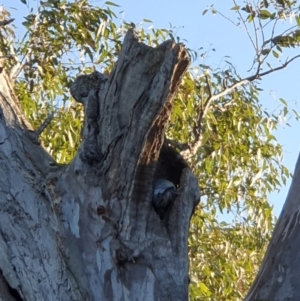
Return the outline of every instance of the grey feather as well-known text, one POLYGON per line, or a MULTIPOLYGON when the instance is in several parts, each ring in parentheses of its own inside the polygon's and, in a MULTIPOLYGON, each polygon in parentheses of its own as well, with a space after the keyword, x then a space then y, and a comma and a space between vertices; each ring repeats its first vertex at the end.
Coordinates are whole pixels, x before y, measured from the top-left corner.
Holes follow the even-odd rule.
POLYGON ((165 179, 159 179, 154 181, 153 190, 152 204, 154 208, 160 217, 163 218, 166 212, 169 207, 174 201, 175 196, 177 192, 176 193, 176 188, 174 184, 171 182, 165 179))

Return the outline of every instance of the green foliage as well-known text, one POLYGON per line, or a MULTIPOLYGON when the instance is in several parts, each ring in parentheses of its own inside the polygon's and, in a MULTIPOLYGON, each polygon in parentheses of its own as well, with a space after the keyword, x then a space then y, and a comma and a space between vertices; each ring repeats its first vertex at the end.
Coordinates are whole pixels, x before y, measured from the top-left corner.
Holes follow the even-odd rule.
POLYGON ((199 209, 195 214, 191 228, 191 233, 189 241, 190 245, 190 267, 191 271, 190 275, 191 281, 190 288, 191 300, 241 300, 249 288, 256 274, 258 269, 270 235, 262 235, 258 228, 248 226, 246 223, 237 223, 233 226, 225 223, 220 223, 212 217, 210 213, 203 214, 199 209))
MULTIPOLYGON (((243 82, 238 73, 229 61, 224 69, 214 69, 205 65, 193 66, 184 78, 175 100, 167 136, 186 157, 198 177, 202 198, 191 223, 189 243, 190 249, 191 300, 241 300, 246 293, 258 269, 274 224, 273 210, 267 200, 267 193, 279 189, 291 173, 281 164, 282 148, 272 134, 279 124, 279 117, 289 114, 287 103, 281 98, 282 108, 277 114, 264 111, 259 101, 260 68, 266 63, 272 73, 270 54, 276 59, 282 58, 285 48, 298 47, 300 36, 300 14, 295 1, 263 1, 257 6, 235 2, 231 10, 237 17, 232 23, 245 28, 255 52, 254 77, 243 82), (295 17, 297 26, 279 32, 275 30, 277 21, 295 17), (231 224, 222 222, 216 216, 220 213, 229 213, 234 218, 231 224), (249 23, 254 23, 256 29, 247 27, 249 23)), ((58 162, 67 163, 74 157, 80 143, 80 134, 83 117, 82 107, 71 100, 68 89, 74 77, 81 73, 88 73, 95 67, 108 74, 113 67, 121 47, 123 35, 129 27, 135 27, 141 40, 151 46, 156 46, 169 36, 175 41, 172 30, 157 29, 145 30, 143 26, 119 21, 110 7, 119 7, 114 3, 107 0, 105 8, 93 7, 88 0, 63 1, 49 0, 41 3, 37 11, 31 10, 23 23, 27 33, 21 41, 16 42, 13 29, 8 26, 0 29, 0 49, 4 55, 15 54, 15 61, 8 61, 8 67, 20 66, 16 70, 15 91, 27 116, 35 129, 40 125, 50 111, 55 111, 55 119, 40 137, 48 151, 58 162)), ((202 13, 222 14, 212 5, 202 13)), ((190 50, 191 58, 203 57, 205 53, 199 54, 190 50)), ((9 18, 9 13, 4 10, 1 18, 9 18)), ((144 23, 152 23, 145 18, 144 23)))
MULTIPOLYGON (((168 137, 182 144, 192 145, 199 131, 201 144, 196 154, 190 160, 190 165, 194 167, 194 172, 198 177, 201 190, 201 204, 192 219, 189 238, 192 282, 190 286, 192 300, 231 300, 242 298, 247 291, 257 271, 274 224, 274 219, 271 207, 267 201, 267 194, 280 186, 291 175, 281 163, 282 149, 271 132, 278 126, 278 117, 263 111, 258 99, 259 88, 253 83, 216 99, 208 104, 210 97, 223 89, 222 79, 226 77, 229 84, 234 83, 240 80, 232 66, 227 70, 216 70, 209 72, 207 66, 200 66, 198 75, 187 74, 181 86, 175 102, 168 133, 168 137), (217 212, 225 212, 233 214, 235 221, 232 225, 219 223, 216 218, 217 212)), ((287 114, 286 102, 282 100, 283 108, 280 114, 287 114)))
MULTIPOLYGON (((47 130, 41 138, 53 156, 61 163, 69 162, 75 154, 80 140, 80 121, 82 121, 82 109, 70 100, 69 88, 72 81, 79 73, 87 73, 91 71, 93 65, 97 64, 105 72, 110 72, 121 46, 122 31, 118 30, 116 24, 112 21, 115 15, 108 6, 104 9, 92 7, 87 0, 67 1, 50 0, 41 3, 37 12, 31 11, 23 23, 26 33, 23 39, 15 45, 10 37, 13 31, 7 27, 3 30, 7 31, 0 35, 0 45, 2 52, 6 55, 11 54, 12 46, 17 59, 22 62, 18 77, 15 83, 15 90, 23 108, 34 128, 45 119, 49 111, 56 111, 56 117, 51 124, 52 128, 47 130), (52 140, 48 141, 50 136, 52 140)), ((108 1, 107 5, 114 5, 108 1)), ((16 62, 11 62, 13 66, 16 62)))
MULTIPOLYGON (((226 17, 212 5, 202 13, 210 11, 214 14, 219 14, 237 26, 245 29, 250 40, 255 50, 256 54, 255 60, 259 63, 257 69, 259 70, 261 65, 267 61, 270 53, 277 59, 280 59, 282 52, 282 48, 294 48, 299 46, 300 40, 300 34, 299 30, 300 22, 300 13, 299 6, 296 1, 280 0, 269 0, 259 1, 256 3, 253 1, 246 1, 237 6, 237 1, 234 0, 235 5, 230 9, 236 12, 237 16, 236 19, 230 19, 226 17), (286 21, 296 20, 297 26, 291 25, 292 22, 286 22, 286 21), (281 21, 281 26, 278 26, 278 21, 281 21), (253 23, 253 26, 249 27, 249 23, 253 23)), ((272 69, 270 63, 266 64, 272 69)))

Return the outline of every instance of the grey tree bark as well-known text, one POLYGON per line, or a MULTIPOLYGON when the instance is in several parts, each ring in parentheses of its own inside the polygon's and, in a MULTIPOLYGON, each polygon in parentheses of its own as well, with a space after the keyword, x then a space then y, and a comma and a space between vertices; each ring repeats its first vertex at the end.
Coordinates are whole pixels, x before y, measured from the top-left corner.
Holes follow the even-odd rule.
POLYGON ((299 220, 300 208, 300 155, 297 161, 291 186, 286 200, 276 225, 266 253, 258 274, 248 294, 244 301, 265 301, 269 300, 276 301, 296 301, 300 300, 300 224, 299 220))
POLYGON ((188 300, 188 270, 187 241, 190 217, 199 199, 197 180, 181 157, 163 142, 174 95, 189 64, 188 56, 183 46, 169 41, 154 49, 139 43, 133 31, 128 31, 116 66, 108 79, 96 72, 87 77, 79 77, 72 86, 72 92, 75 98, 85 105, 85 120, 82 143, 74 160, 67 166, 59 167, 35 139, 35 135, 24 115, 14 94, 12 83, 6 71, 2 66, 0 76, 0 294, 0 300, 116 300, 141 300, 145 301, 160 300, 188 300), (151 205, 153 180, 160 177, 168 179, 181 188, 167 216, 161 221, 151 205))

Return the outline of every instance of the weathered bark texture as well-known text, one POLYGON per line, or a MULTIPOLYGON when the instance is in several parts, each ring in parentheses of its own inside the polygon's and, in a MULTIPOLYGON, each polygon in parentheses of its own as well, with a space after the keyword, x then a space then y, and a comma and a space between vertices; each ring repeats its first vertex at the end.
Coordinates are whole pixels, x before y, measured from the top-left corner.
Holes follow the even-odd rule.
POLYGON ((259 272, 245 300, 246 301, 300 301, 300 212, 300 155, 295 168, 293 180, 285 203, 276 225, 264 259, 259 272))
POLYGON ((88 77, 81 77, 73 85, 72 92, 76 99, 85 105, 85 120, 82 143, 74 160, 68 166, 58 167, 40 145, 36 144, 30 133, 30 126, 24 117, 13 91, 9 78, 3 69, 0 76, 0 268, 7 291, 14 292, 17 300, 109 300, 144 300, 188 300, 188 269, 187 242, 189 223, 193 210, 199 199, 197 180, 180 156, 171 148, 163 144, 163 138, 172 106, 172 100, 189 62, 184 46, 168 41, 153 49, 138 42, 132 30, 125 37, 124 44, 115 68, 108 79, 96 72, 88 77), (151 205, 153 179, 164 176, 180 187, 180 192, 166 218, 161 221, 151 205))

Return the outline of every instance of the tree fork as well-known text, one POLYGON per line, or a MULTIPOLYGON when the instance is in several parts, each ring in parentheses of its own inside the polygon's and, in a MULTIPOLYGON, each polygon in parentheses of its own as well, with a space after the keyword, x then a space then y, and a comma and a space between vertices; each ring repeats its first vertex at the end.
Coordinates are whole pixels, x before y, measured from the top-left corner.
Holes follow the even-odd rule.
POLYGON ((187 242, 190 217, 200 197, 197 180, 181 157, 163 141, 175 94, 189 63, 187 53, 182 45, 167 41, 154 49, 138 42, 132 29, 127 34, 115 68, 108 79, 97 72, 83 79, 88 79, 88 84, 76 80, 71 89, 75 98, 85 105, 85 119, 82 142, 77 154, 69 165, 61 167, 55 166, 53 160, 43 148, 28 137, 28 131, 32 131, 21 110, 5 70, 0 75, 0 167, 1 171, 0 186, 0 268, 7 284, 24 300, 188 300, 188 269, 187 242), (181 188, 167 219, 161 221, 151 205, 153 180, 159 177, 165 177, 181 188))

